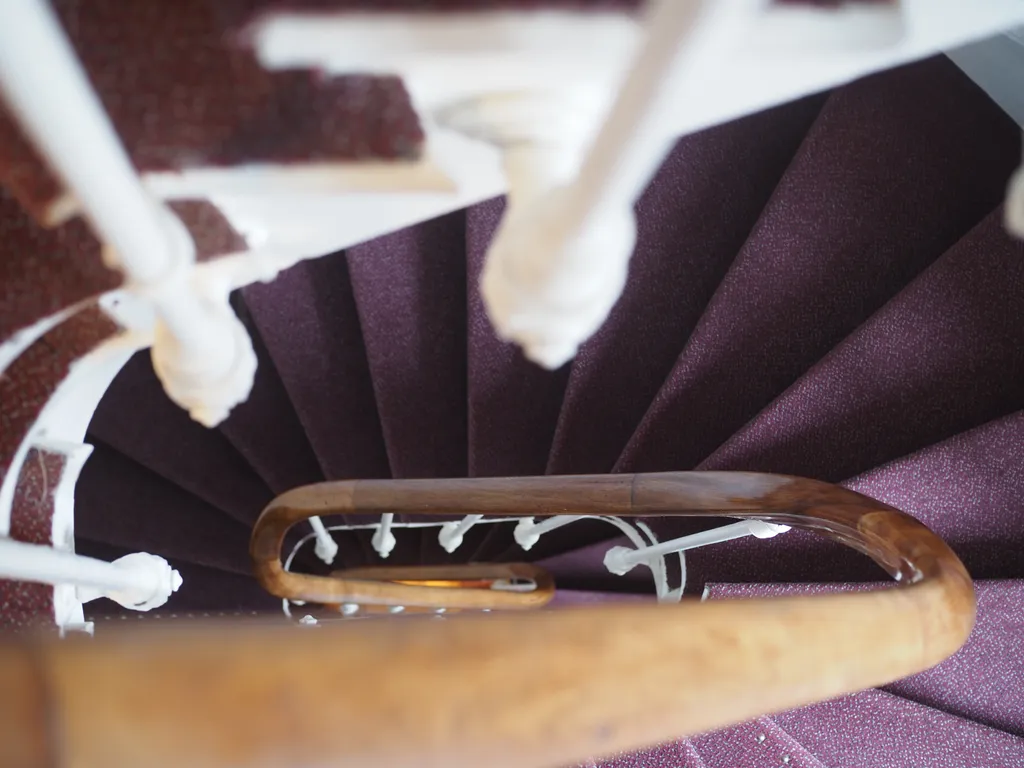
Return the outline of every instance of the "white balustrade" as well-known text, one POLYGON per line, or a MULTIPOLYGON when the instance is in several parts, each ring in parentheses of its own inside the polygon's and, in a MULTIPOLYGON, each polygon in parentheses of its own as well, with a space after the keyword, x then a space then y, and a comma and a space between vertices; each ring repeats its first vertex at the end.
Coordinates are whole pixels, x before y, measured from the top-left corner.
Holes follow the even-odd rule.
POLYGON ((163 605, 182 584, 181 576, 163 558, 146 553, 133 553, 112 562, 107 562, 42 545, 30 544, 0 537, 0 578, 54 585, 72 585, 76 587, 78 601, 85 602, 102 597, 106 597, 131 610, 146 611, 163 605))

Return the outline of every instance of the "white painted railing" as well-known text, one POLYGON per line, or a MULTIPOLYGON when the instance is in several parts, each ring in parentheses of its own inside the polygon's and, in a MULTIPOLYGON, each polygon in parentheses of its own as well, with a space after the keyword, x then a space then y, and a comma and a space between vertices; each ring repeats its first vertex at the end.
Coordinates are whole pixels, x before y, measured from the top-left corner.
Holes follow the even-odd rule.
POLYGON ((77 588, 77 598, 82 603, 102 597, 107 597, 132 610, 147 611, 163 605, 182 583, 180 575, 163 558, 145 553, 133 553, 110 563, 41 545, 28 544, 0 537, 0 578, 58 586, 71 585, 77 588))
MULTIPOLYGON (((612 525, 632 543, 633 547, 611 547, 605 555, 604 566, 614 575, 623 575, 640 564, 649 568, 654 581, 656 598, 661 602, 676 602, 681 599, 686 586, 685 551, 749 536, 766 539, 788 531, 789 527, 755 520, 738 522, 661 543, 645 522, 606 516, 576 515, 551 516, 536 523, 534 518, 491 518, 480 515, 468 515, 459 520, 443 522, 394 522, 394 514, 384 514, 380 523, 322 525, 299 540, 284 560, 284 569, 289 570, 298 552, 312 540, 319 554, 322 536, 329 537, 336 552, 337 547, 331 532, 348 532, 360 530, 375 530, 374 541, 378 541, 382 529, 394 541, 394 530, 438 528, 438 544, 448 552, 456 551, 471 528, 479 525, 516 524, 514 535, 516 542, 525 550, 530 549, 546 533, 582 520, 596 520, 612 525), (669 587, 666 559, 670 556, 677 556, 680 572, 678 586, 669 587)), ((360 606, 346 603, 339 608, 342 616, 352 617, 360 613, 360 606)), ((286 616, 291 617, 291 606, 305 603, 284 599, 281 606, 286 616)), ((382 553, 375 542, 378 553, 385 558, 391 550, 382 553)))

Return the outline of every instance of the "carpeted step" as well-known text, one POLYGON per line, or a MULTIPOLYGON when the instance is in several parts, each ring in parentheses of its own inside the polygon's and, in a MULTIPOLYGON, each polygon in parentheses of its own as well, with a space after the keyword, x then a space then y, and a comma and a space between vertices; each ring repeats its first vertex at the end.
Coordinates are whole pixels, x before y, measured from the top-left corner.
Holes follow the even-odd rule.
POLYGON ((390 472, 347 264, 341 253, 299 263, 281 274, 270 284, 254 284, 243 289, 243 296, 327 479, 390 477, 390 472))
MULTIPOLYGON (((75 489, 75 536, 79 545, 86 540, 121 548, 129 552, 147 552, 247 576, 251 574, 251 563, 248 552, 249 529, 222 511, 106 445, 96 441, 93 453, 84 465, 75 489)), ((192 584, 186 584, 183 588, 192 592, 192 584)))
POLYGON ((680 354, 711 297, 731 265, 823 105, 824 96, 813 96, 680 139, 636 206, 638 238, 626 288, 601 330, 582 346, 574 359, 546 471, 555 474, 605 473, 611 469, 680 354))
POLYGON ((957 717, 882 691, 871 690, 777 715, 773 719, 817 757, 826 768, 847 768, 852 765, 862 765, 874 768, 908 768, 920 766, 931 768, 1012 768, 1024 766, 1024 740, 1016 736, 957 717))
MULTIPOLYGON (((1024 682, 1024 664, 1016 650, 1024 625, 1021 606, 1024 601, 1024 581, 1018 580, 975 581, 978 604, 977 622, 972 636, 960 651, 936 667, 886 686, 889 692, 952 715, 1019 736, 1024 736, 1024 706, 1018 694, 1024 682)), ((707 598, 757 598, 826 593, 893 586, 890 582, 883 584, 711 584, 707 590, 707 598)))
MULTIPOLYGON (((326 478, 330 480, 390 477, 390 470, 346 258, 341 254, 334 254, 302 262, 283 272, 271 284, 254 284, 242 289, 243 299, 271 357, 326 478)), ((357 543, 367 561, 375 557, 366 537, 343 537, 357 543)), ((324 521, 369 522, 373 517, 352 516, 324 521)))
POLYGON ((272 497, 272 492, 224 436, 191 420, 186 412, 169 400, 155 375, 148 349, 135 354, 114 380, 98 406, 89 427, 87 443, 97 439, 230 515, 244 525, 249 526, 272 497))
POLYGON ((276 495, 296 487, 321 481, 325 479, 315 454, 263 341, 251 318, 240 292, 233 295, 234 308, 249 332, 259 362, 252 389, 247 400, 236 407, 218 428, 276 495))
MULTIPOLYGON (((833 91, 821 113, 616 466, 622 472, 693 468, 952 246, 1003 199, 1007 178, 1020 159, 1020 129, 947 59, 938 57, 872 76, 833 91)), ((819 427, 831 433, 833 421, 819 427)))
MULTIPOLYGON (((1018 554, 1024 543, 1024 473, 1014 448, 1024 440, 1024 412, 1018 411, 876 468, 842 483, 847 487, 898 507, 923 521, 952 546, 976 578, 1024 578, 1024 564, 1018 554)), ((696 587, 705 581, 756 582, 859 581, 887 578, 867 557, 810 532, 793 531, 767 541, 749 538, 688 552, 691 580, 696 587)))
POLYGON ((375 397, 392 476, 398 478, 453 477, 467 475, 466 383, 466 305, 465 216, 459 211, 348 249, 347 260, 375 397))
POLYGON ((844 483, 847 487, 897 507, 917 517, 947 541, 964 561, 974 577, 983 579, 1024 578, 1024 566, 1020 554, 1024 546, 1024 467, 1018 446, 1024 445, 1024 410, 1010 414, 869 471, 844 483))
POLYGON ((609 758, 589 762, 580 768, 707 768, 707 766, 691 743, 687 741, 678 741, 652 748, 633 752, 609 758))
POLYGON ((942 257, 699 466, 705 469, 737 469, 788 473, 839 481, 1024 407, 1024 346, 1020 342, 1020 321, 1024 314, 1024 243, 1010 239, 1003 227, 1001 209, 995 210, 942 257))
POLYGON ((768 717, 762 717, 753 721, 695 737, 691 741, 707 768, 735 768, 740 765, 746 768, 824 768, 823 764, 797 740, 774 720, 768 717))

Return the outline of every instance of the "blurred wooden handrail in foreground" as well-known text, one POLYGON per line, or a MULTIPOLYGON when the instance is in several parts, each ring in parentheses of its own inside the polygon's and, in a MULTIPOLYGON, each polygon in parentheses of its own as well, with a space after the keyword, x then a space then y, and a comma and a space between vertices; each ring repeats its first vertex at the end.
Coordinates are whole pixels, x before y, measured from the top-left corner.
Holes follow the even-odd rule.
POLYGON ((499 479, 335 482, 299 488, 278 498, 265 510, 251 545, 258 576, 269 587, 280 574, 280 541, 288 527, 311 516, 336 513, 467 514, 537 516, 560 514, 721 516, 751 518, 815 530, 864 552, 896 578, 898 585, 877 591, 759 600, 728 600, 670 606, 628 605, 387 621, 346 622, 315 628, 234 625, 154 626, 121 632, 103 629, 94 640, 9 642, 0 649, 0 757, 4 766, 292 766, 307 765, 550 768, 703 731, 897 679, 936 664, 960 648, 974 626, 975 600, 970 577, 949 547, 916 520, 881 503, 833 485, 799 478, 748 473, 684 472, 655 474, 499 479))

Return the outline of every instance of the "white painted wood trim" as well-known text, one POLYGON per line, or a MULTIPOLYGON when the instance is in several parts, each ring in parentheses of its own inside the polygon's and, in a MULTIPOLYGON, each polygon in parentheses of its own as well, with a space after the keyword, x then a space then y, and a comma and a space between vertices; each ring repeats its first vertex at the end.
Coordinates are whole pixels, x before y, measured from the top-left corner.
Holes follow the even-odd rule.
POLYGON ((178 171, 145 172, 142 177, 145 188, 153 195, 164 200, 185 199, 205 199, 225 195, 246 197, 294 195, 302 197, 356 193, 385 194, 400 194, 413 192, 456 193, 455 182, 428 156, 419 161, 356 161, 350 162, 244 165, 228 167, 201 167, 178 171))

